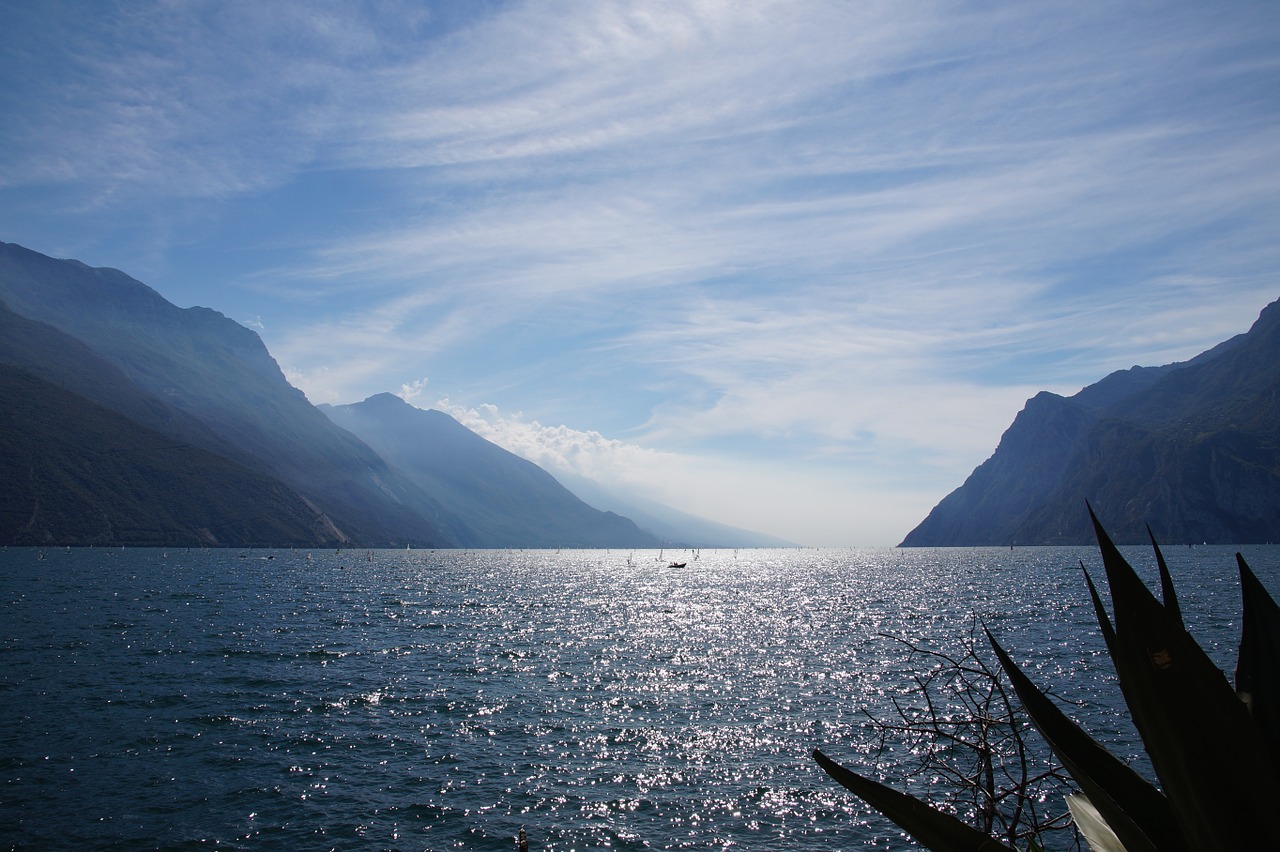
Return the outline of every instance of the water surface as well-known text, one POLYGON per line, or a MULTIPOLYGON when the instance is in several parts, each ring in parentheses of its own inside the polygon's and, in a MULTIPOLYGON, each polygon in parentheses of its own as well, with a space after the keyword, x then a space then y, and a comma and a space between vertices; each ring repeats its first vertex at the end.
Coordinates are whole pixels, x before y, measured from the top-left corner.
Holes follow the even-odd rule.
MULTIPOLYGON (((0 550, 0 695, 7 719, 0 729, 0 845, 8 848, 509 849, 522 826, 535 850, 902 848, 898 832, 820 773, 808 755, 815 746, 852 765, 869 758, 864 709, 883 712, 888 697, 911 691, 904 648, 882 633, 944 647, 965 636, 976 613, 1041 681, 1077 703, 1070 712, 1120 753, 1142 762, 1140 746, 1123 715, 1078 565, 1099 566, 1094 548, 1019 549, 648 551, 366 551, 0 550)), ((1168 550, 1190 628, 1224 668, 1233 666, 1240 625, 1234 548, 1197 547, 1168 550)), ((1273 594, 1280 583, 1280 548, 1252 548, 1244 553, 1273 594)), ((1134 565, 1149 573, 1149 551, 1131 550, 1134 565)))

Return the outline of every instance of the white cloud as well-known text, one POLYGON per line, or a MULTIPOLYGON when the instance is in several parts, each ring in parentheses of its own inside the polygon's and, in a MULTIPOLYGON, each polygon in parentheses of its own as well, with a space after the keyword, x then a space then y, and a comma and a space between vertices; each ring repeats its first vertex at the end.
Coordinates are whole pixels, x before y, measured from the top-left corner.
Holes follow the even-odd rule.
POLYGON ((407 402, 411 402, 421 396, 429 380, 425 377, 420 379, 415 380, 410 383, 402 384, 399 396, 407 402))
POLYGON ((526 420, 521 413, 503 414, 495 405, 483 404, 475 408, 465 408, 444 398, 436 403, 436 408, 447 413, 478 434, 556 474, 567 472, 614 486, 652 488, 662 484, 653 477, 661 476, 660 471, 678 466, 681 462, 678 455, 607 438, 597 432, 572 429, 565 425, 545 426, 535 420, 526 420))

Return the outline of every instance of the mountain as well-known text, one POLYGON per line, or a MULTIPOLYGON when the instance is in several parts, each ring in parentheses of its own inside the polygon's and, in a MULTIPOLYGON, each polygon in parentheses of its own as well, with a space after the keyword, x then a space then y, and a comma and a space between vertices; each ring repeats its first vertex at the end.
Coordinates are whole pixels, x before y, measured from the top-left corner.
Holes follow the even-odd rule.
POLYGON ((282 483, 208 452, 177 441, 11 365, 0 364, 0 479, 0 543, 19 545, 140 545, 195 546, 227 544, 330 546, 341 543, 341 536, 328 520, 282 483))
POLYGON ((589 507, 540 467, 493 444, 440 411, 419 409, 385 392, 353 405, 319 407, 337 424, 359 437, 415 484, 447 507, 467 529, 461 536, 463 545, 478 547, 658 547, 660 542, 621 516, 589 507))
POLYGON ((1148 524, 1161 542, 1246 544, 1280 541, 1280 301, 1265 307, 1251 329, 1184 363, 1119 371, 1067 398, 1043 391, 1029 401, 1002 437, 996 451, 904 538, 901 546, 940 546, 1088 544, 1092 535, 1084 507, 1087 499, 1118 542, 1146 542, 1148 524))
POLYGON ((44 379, 52 384, 117 413, 145 427, 192 445, 205 447, 227 457, 245 463, 252 463, 252 456, 221 440, 204 424, 135 385, 120 370, 77 339, 47 324, 28 319, 11 311, 5 303, 0 302, 0 362, 44 379))
POLYGON ((565 486, 591 506, 603 510, 612 511, 631 519, 643 530, 653 535, 666 546, 697 548, 751 548, 796 547, 794 543, 777 537, 738 528, 677 510, 658 502, 632 496, 622 497, 588 479, 575 477, 561 477, 565 486))
MULTIPOLYGON (((256 334, 208 308, 179 309, 145 285, 114 269, 94 269, 77 261, 57 260, 15 245, 0 243, 0 300, 16 315, 57 329, 115 368, 135 390, 117 400, 107 394, 97 393, 96 400, 126 417, 138 417, 137 404, 153 409, 140 422, 167 435, 231 460, 251 463, 262 472, 283 482, 323 513, 346 538, 363 545, 450 546, 457 541, 439 522, 449 516, 443 507, 392 470, 373 450, 320 413, 287 381, 256 334)), ((63 388, 75 385, 75 368, 65 368, 64 380, 63 388)), ((62 368, 48 367, 46 377, 62 368)))
POLYGON ((0 302, 0 483, 0 541, 9 544, 118 544, 201 545, 235 543, 324 546, 343 543, 344 537, 327 519, 283 483, 249 469, 250 457, 221 442, 203 425, 136 387, 117 369, 80 342, 50 326, 20 317, 0 302), (220 447, 219 454, 197 448, 197 443, 220 447))
POLYGON ((700 546, 758 546, 784 543, 656 507, 641 510, 656 536, 616 513, 590 507, 540 468, 491 444, 440 412, 423 412, 385 394, 323 413, 289 384, 257 335, 212 309, 179 308, 124 272, 51 258, 14 244, 0 243, 0 411, 0 543, 259 544, 450 547, 658 547, 665 541, 700 546))

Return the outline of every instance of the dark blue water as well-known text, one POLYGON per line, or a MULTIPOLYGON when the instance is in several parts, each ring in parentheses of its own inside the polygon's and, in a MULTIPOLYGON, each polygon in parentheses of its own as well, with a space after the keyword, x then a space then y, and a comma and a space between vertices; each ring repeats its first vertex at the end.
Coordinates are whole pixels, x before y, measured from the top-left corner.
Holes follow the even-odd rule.
MULTIPOLYGON (((1043 682, 1079 704, 1071 712, 1121 754, 1141 757, 1135 735, 1115 707, 1117 695, 1077 564, 1098 565, 1095 550, 1042 548, 1019 550, 783 550, 682 553, 607 551, 354 552, 102 550, 0 550, 0 848, 509 849, 523 826, 534 850, 901 848, 899 832, 827 779, 808 757, 815 745, 852 764, 869 753, 863 708, 882 711, 889 697, 911 692, 904 648, 883 632, 943 647, 965 635, 976 613, 1043 682), (672 556, 689 561, 683 570, 666 567, 672 556)), ((1234 664, 1239 606, 1233 548, 1200 547, 1168 551, 1190 627, 1223 668, 1234 664)), ((1273 594, 1280 584, 1280 548, 1250 548, 1245 555, 1273 594)), ((1132 560, 1145 571, 1150 555, 1136 548, 1132 560)))

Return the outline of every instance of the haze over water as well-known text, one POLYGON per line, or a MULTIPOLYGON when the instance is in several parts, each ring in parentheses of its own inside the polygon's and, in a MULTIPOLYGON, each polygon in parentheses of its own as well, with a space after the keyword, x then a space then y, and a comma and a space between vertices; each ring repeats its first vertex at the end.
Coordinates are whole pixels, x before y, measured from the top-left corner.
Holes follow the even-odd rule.
MULTIPOLYGON (((81 849, 162 848, 509 849, 522 826, 533 849, 828 849, 903 846, 897 831, 823 775, 808 756, 814 747, 876 775, 862 709, 881 710, 911 683, 905 650, 882 633, 953 648, 977 614, 1043 685, 1080 704, 1069 711, 1120 755, 1141 752, 1129 723, 1114 711, 1118 696, 1078 565, 1100 565, 1094 548, 666 551, 356 551, 0 550, 0 694, 8 713, 0 732, 0 846, 81 849)), ((1233 547, 1168 548, 1188 627, 1223 668, 1234 666, 1239 606, 1233 547)), ((1244 554, 1273 595, 1280 586, 1280 547, 1252 547, 1244 554)), ((1126 549, 1141 574, 1152 577, 1149 548, 1126 549)))

